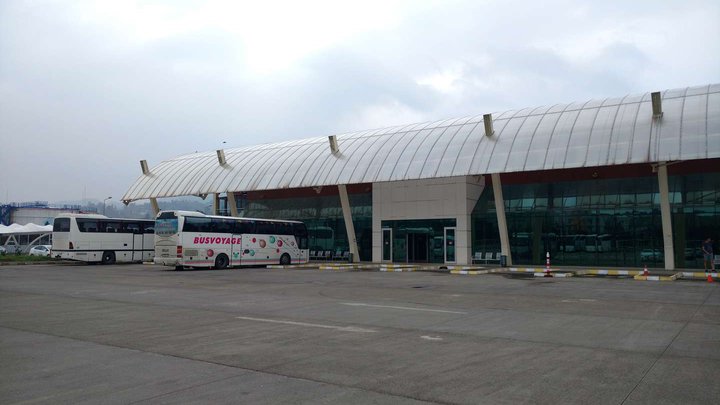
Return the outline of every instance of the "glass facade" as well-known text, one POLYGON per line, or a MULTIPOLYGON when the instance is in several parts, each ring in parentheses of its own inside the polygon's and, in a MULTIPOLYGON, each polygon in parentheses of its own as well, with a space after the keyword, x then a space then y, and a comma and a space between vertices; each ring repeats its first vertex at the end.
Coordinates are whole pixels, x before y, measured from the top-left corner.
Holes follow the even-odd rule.
MULTIPOLYGON (((638 267, 664 267, 664 258, 658 177, 646 166, 635 165, 601 169, 600 179, 594 172, 562 171, 509 174, 511 181, 503 181, 503 192, 513 264, 518 265, 544 265, 546 252, 550 252, 552 264, 565 266, 638 267), (615 170, 614 174, 607 176, 603 170, 615 170)), ((676 268, 704 268, 700 242, 709 237, 715 240, 715 254, 720 253, 717 241, 720 237, 720 172, 697 173, 704 170, 705 163, 668 166, 676 268)), ((295 193, 291 191, 268 198, 261 195, 236 195, 241 214, 246 217, 301 220, 308 226, 310 250, 335 252, 349 250, 339 196, 328 192, 318 195, 306 191, 295 193)), ((454 251, 454 240, 446 247, 445 229, 457 226, 454 218, 430 220, 398 220, 381 222, 381 260, 399 263, 412 262, 444 263, 446 250, 454 251)), ((501 252, 492 184, 488 181, 471 214, 471 255, 501 252)), ((360 260, 372 261, 372 194, 369 184, 349 195, 360 260)))
POLYGON ((669 184, 673 229, 675 256, 675 263, 677 268, 704 268, 701 243, 710 236, 714 241, 714 254, 720 254, 718 242, 720 238, 720 173, 714 173, 694 174, 682 176, 669 176, 669 184))
MULTIPOLYGON (((383 232, 384 235, 390 235, 392 242, 392 263, 420 263, 424 262, 431 263, 445 263, 445 228, 456 226, 456 219, 448 219, 405 220, 381 221, 382 230, 391 230, 390 234, 383 232)), ((454 232, 448 236, 448 253, 454 257, 454 232)), ((390 247, 386 245, 386 239, 381 242, 386 250, 390 247)), ((449 261, 454 261, 454 258, 449 258, 449 261)))
MULTIPOLYGON (((546 252, 550 252, 552 263, 559 265, 604 266, 639 266, 643 263, 662 265, 663 249, 658 188, 657 179, 653 177, 590 180, 513 185, 503 185, 503 190, 513 264, 544 264, 546 252)), ((487 185, 472 214, 472 252, 490 252, 501 251, 492 187, 487 185)))
MULTIPOLYGON (((339 195, 327 195, 323 196, 259 199, 248 199, 245 203, 243 216, 253 218, 281 219, 302 221, 307 225, 310 251, 349 251, 349 245, 339 195)), ((360 260, 365 261, 372 261, 372 193, 362 193, 360 194, 349 194, 349 198, 358 247, 360 260)))
MULTIPOLYGON (((614 179, 598 179, 545 183, 503 185, 503 190, 513 264, 541 265, 545 263, 545 253, 550 251, 552 263, 559 265, 637 267, 647 264, 652 267, 664 267, 664 250, 657 176, 614 179)), ((672 214, 676 268, 703 268, 700 246, 702 241, 709 237, 717 241, 720 231, 720 174, 712 173, 669 176, 670 199, 672 214)), ((501 251, 492 185, 488 184, 472 212, 472 252, 492 252, 501 251)))

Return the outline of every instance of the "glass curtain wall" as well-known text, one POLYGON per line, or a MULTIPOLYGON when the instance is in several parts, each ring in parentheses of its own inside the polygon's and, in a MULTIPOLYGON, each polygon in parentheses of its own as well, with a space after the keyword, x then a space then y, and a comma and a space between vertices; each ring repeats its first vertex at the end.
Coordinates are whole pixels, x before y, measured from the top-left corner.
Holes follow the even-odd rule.
POLYGON ((704 268, 701 244, 708 237, 714 240, 714 254, 720 254, 718 241, 720 237, 720 172, 696 174, 681 176, 669 176, 670 201, 671 205, 676 268, 704 268))
MULTIPOLYGON (((310 251, 349 251, 349 245, 339 195, 290 198, 247 200, 244 212, 244 217, 295 220, 304 222, 308 229, 310 251)), ((363 261, 370 261, 372 257, 372 193, 363 193, 361 194, 349 194, 349 198, 360 258, 363 261)))
MULTIPOLYGON (((640 266, 644 263, 657 266, 663 263, 663 247, 657 178, 651 177, 624 179, 605 179, 514 185, 503 185, 503 190, 513 264, 544 265, 546 252, 550 252, 552 263, 560 265, 604 266, 640 266)), ((472 252, 500 252, 500 242, 492 186, 487 185, 472 214, 472 252)))

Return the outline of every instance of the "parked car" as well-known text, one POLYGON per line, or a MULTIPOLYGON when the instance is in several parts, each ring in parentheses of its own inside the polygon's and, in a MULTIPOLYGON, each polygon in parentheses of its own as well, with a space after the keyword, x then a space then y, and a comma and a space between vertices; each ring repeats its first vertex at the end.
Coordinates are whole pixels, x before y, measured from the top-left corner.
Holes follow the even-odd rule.
POLYGON ((51 246, 49 245, 39 245, 31 248, 29 252, 30 256, 48 256, 48 258, 51 254, 51 246))
POLYGON ((641 261, 659 261, 663 259, 663 252, 659 249, 643 249, 640 254, 640 257, 641 261))
POLYGON ((4 255, 7 254, 7 251, 5 247, 1 246, 0 247, 0 255, 4 255))

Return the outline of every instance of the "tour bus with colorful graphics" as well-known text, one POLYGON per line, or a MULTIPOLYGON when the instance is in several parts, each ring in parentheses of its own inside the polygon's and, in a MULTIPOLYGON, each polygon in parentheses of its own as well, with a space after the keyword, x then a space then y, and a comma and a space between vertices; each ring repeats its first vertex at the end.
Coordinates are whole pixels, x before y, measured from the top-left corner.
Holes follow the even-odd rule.
POLYGON ((307 263, 309 261, 308 234, 304 223, 296 221, 230 217, 206 215, 198 212, 182 211, 160 211, 155 222, 155 263, 180 269, 185 267, 222 269, 233 266, 279 264, 283 265, 307 263))

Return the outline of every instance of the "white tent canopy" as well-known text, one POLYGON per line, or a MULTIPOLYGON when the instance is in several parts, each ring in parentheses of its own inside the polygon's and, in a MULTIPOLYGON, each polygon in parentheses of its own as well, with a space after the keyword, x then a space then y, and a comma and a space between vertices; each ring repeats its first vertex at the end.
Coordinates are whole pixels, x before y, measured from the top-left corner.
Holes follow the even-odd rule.
POLYGON ((26 234, 43 233, 52 232, 54 226, 50 225, 44 225, 46 226, 37 225, 33 223, 29 223, 25 225, 20 225, 15 223, 8 226, 0 224, 0 234, 26 234))

